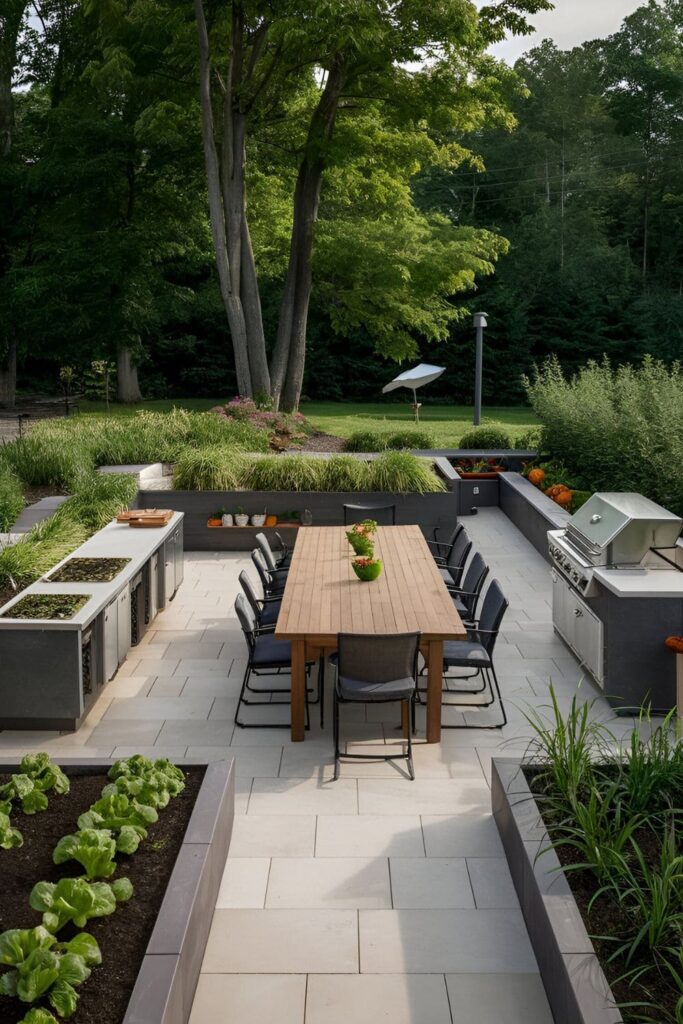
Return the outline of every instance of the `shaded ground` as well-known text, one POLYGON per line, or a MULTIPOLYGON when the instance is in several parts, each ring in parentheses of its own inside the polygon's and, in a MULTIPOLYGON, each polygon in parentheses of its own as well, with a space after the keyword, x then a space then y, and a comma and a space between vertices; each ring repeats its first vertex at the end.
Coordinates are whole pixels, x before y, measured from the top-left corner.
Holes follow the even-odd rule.
POLYGON ((303 452, 343 452, 345 448, 345 438, 324 433, 324 432, 317 431, 308 437, 300 449, 303 452))

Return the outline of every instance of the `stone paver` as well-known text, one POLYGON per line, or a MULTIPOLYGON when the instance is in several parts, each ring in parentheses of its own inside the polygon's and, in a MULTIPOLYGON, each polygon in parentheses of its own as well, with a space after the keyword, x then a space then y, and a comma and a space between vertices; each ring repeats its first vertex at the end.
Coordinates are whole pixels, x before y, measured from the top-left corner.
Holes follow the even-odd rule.
MULTIPOLYGON (((185 583, 76 734, 0 732, 2 754, 42 748, 58 755, 123 756, 139 751, 149 756, 236 757, 237 819, 190 1024, 276 1020, 282 1024, 370 1024, 383 1019, 399 1024, 551 1024, 551 1018, 490 809, 490 758, 522 754, 531 735, 523 711, 548 704, 548 680, 552 678, 561 707, 566 708, 576 693, 624 732, 631 722, 614 718, 598 690, 582 671, 552 629, 549 567, 498 509, 483 509, 465 525, 510 599, 495 658, 510 720, 503 730, 444 729, 440 746, 424 746, 424 710, 418 710, 417 780, 412 784, 393 766, 356 763, 343 766, 340 782, 332 783, 331 730, 320 731, 315 708, 305 744, 290 744, 286 710, 267 703, 249 710, 257 724, 281 715, 283 729, 238 729, 232 722, 245 662, 244 643, 232 610, 241 568, 252 568, 247 553, 187 553, 185 583)), ((346 709, 342 736, 354 752, 396 743, 397 712, 392 706, 346 709)), ((444 710, 444 722, 488 724, 496 713, 459 708, 444 710)))

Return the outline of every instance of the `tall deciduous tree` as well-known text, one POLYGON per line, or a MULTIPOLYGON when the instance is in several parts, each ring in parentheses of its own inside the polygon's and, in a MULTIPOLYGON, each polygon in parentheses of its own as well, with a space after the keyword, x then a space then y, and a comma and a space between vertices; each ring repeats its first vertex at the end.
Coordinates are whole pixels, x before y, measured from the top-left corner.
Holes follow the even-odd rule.
MULTIPOLYGON (((220 285, 233 343, 239 388, 246 394, 268 391, 276 407, 297 408, 303 382, 308 314, 313 284, 313 250, 324 179, 345 157, 335 139, 343 127, 350 135, 371 104, 397 132, 422 133, 437 150, 436 160, 453 166, 475 157, 456 140, 464 133, 494 123, 511 125, 504 98, 510 87, 510 72, 484 53, 488 45, 509 31, 525 31, 525 14, 551 6, 546 0, 497 0, 478 11, 471 0, 441 0, 427 5, 421 0, 274 0, 266 5, 248 0, 231 0, 226 11, 205 0, 195 0, 200 62, 202 126, 211 224, 220 285), (288 261, 269 366, 250 233, 246 188, 251 140, 260 137, 262 142, 288 147, 296 168, 292 200, 292 222, 288 261)), ((473 231, 471 250, 461 236, 461 255, 473 273, 497 254, 498 246, 473 231)))

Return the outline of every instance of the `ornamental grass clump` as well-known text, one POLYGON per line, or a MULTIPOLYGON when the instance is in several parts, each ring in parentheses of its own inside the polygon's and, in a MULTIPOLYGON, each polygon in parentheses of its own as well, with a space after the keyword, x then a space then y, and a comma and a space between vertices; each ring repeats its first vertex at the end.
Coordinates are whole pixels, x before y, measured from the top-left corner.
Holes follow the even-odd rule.
POLYGON ((368 430, 354 431, 347 439, 345 443, 345 451, 350 452, 369 453, 380 452, 386 450, 388 446, 387 441, 387 435, 374 431, 368 430))
POLYGON ((406 452, 385 452, 369 464, 370 490, 399 494, 416 493, 420 494, 441 492, 447 490, 445 482, 436 475, 429 460, 415 456, 406 452))
POLYGON ((24 506, 23 488, 20 480, 16 473, 8 466, 0 463, 0 533, 9 531, 19 516, 24 506))
POLYGON ((173 486, 180 490, 201 490, 230 491, 237 490, 241 485, 244 472, 244 455, 241 450, 220 445, 213 445, 200 448, 187 448, 182 451, 175 466, 173 476, 173 486))
POLYGON ((245 463, 242 484, 247 490, 262 491, 324 491, 323 483, 325 470, 324 460, 308 456, 283 456, 273 455, 260 458, 253 458, 245 463))
POLYGON ((322 490, 330 492, 352 492, 369 490, 370 476, 369 464, 364 460, 356 458, 350 455, 335 455, 323 461, 320 481, 322 490))

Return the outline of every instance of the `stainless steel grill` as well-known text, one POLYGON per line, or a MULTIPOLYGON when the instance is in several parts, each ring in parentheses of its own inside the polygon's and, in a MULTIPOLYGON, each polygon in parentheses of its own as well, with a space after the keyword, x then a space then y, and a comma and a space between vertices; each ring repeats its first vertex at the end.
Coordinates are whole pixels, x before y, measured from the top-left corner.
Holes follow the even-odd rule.
POLYGON ((565 530, 549 531, 548 537, 551 559, 558 570, 583 594, 590 594, 593 573, 596 567, 632 567, 641 564, 651 550, 673 548, 680 534, 683 520, 645 497, 636 493, 603 492, 594 494, 569 520, 565 530))

